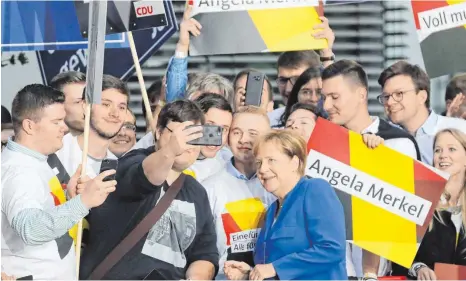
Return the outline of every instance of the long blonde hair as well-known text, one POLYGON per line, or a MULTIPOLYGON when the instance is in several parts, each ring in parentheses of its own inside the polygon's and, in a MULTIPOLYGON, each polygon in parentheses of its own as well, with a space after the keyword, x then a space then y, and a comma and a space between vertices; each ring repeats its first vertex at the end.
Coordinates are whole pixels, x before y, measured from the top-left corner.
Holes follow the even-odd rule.
MULTIPOLYGON (((434 139, 434 150, 438 139, 440 135, 448 133, 456 139, 461 145, 466 152, 466 134, 456 129, 452 129, 450 128, 439 131, 436 135, 434 139)), ((460 192, 460 195, 458 200, 461 206, 461 214, 463 225, 463 227, 466 227, 466 171, 465 171, 463 187, 460 192)), ((433 216, 443 224, 445 224, 442 218, 438 215, 438 211, 444 210, 446 208, 440 204, 436 207, 437 212, 433 216)), ((443 195, 448 202, 451 196, 445 189, 443 195)), ((433 227, 431 222, 430 229, 433 227)))

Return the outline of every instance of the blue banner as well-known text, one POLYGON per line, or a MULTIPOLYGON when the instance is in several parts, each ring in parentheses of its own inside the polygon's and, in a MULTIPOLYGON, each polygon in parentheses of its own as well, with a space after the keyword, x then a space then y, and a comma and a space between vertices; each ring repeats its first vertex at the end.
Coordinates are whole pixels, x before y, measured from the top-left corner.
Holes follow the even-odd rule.
MULTIPOLYGON (((37 1, 7 0, 1 2, 2 8, 1 18, 2 38, 2 51, 67 50, 74 49, 87 48, 87 39, 82 36, 76 12, 74 1, 37 1)), ((122 33, 106 35, 106 48, 114 48, 126 47, 130 46, 122 33)))
MULTIPOLYGON (((87 55, 87 49, 79 49, 75 51, 44 51, 36 52, 44 84, 47 84, 58 73, 72 70, 86 73, 87 55)), ((173 7, 171 1, 165 0, 164 3, 168 24, 165 26, 141 30, 133 32, 136 47, 141 65, 171 37, 177 30, 177 24, 173 7)), ((104 73, 126 80, 134 74, 135 70, 130 48, 110 49, 106 49, 104 57, 104 73)))

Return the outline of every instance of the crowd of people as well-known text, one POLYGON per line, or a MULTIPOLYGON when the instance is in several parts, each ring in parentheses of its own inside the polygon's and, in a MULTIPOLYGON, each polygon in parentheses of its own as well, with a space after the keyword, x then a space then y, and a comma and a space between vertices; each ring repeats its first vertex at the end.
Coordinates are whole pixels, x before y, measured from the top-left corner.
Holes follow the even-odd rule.
POLYGON ((447 107, 443 114, 438 114, 429 107, 431 92, 429 76, 419 66, 403 61, 396 62, 381 73, 378 81, 382 90, 377 98, 385 110, 385 119, 370 115, 368 108, 368 79, 364 68, 355 61, 337 60, 331 49, 335 38, 325 17, 313 37, 328 39, 328 50, 282 52, 277 62, 277 86, 286 106, 274 109, 272 82, 266 77, 259 107, 245 104, 248 74, 254 69, 241 70, 233 81, 213 73, 188 73, 188 51, 190 37, 202 33, 199 23, 189 17, 189 7, 180 26, 180 38, 165 75, 148 89, 151 112, 142 111, 154 120, 154 126, 147 125, 147 135, 136 141, 136 119, 128 105, 130 94, 125 82, 109 75, 103 76, 101 104, 92 104, 86 162, 82 167, 82 156, 85 145, 85 74, 77 72, 59 73, 48 85, 28 84, 15 95, 10 113, 2 106, 2 223, 2 280, 30 276, 34 279, 54 279, 209 280, 261 280, 268 279, 301 280, 375 280, 383 276, 401 276, 421 280, 435 280, 434 266, 437 262, 466 265, 466 74, 458 75, 449 82, 445 96, 447 107), (450 177, 412 266, 405 268, 347 242, 344 211, 335 190, 327 181, 306 176, 307 143, 319 117, 360 134, 363 142, 371 149, 383 144, 403 154, 448 173, 450 177), (201 127, 206 124, 221 126, 221 146, 205 146, 189 144, 204 135, 201 127), (77 225, 83 219, 82 248, 76 249, 77 225), (117 163, 114 169, 102 170, 105 160, 117 163), (78 277, 76 268, 76 251, 81 251, 78 277))

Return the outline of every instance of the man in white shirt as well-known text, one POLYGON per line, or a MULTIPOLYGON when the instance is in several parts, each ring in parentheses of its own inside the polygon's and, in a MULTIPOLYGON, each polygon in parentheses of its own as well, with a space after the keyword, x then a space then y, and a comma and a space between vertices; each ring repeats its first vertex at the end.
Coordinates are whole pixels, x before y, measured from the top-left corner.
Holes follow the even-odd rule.
POLYGON ((50 86, 64 93, 65 95, 65 107, 66 115, 65 122, 69 129, 71 134, 75 136, 83 133, 84 129, 84 122, 83 93, 86 81, 86 77, 84 73, 73 71, 61 72, 53 78, 50 83, 50 86))
MULTIPOLYGON (((119 132, 126 117, 129 97, 129 91, 125 83, 118 78, 108 75, 104 75, 102 87, 102 99, 101 104, 93 104, 91 111, 90 129, 89 136, 88 156, 86 169, 86 173, 91 179, 100 173, 101 164, 103 159, 116 159, 116 157, 108 148, 111 140, 119 132)), ((68 133, 63 139, 63 147, 55 153, 64 168, 69 175, 74 174, 79 165, 82 161, 82 152, 84 140, 84 134, 74 136, 68 133)), ((48 161, 52 168, 59 167, 60 163, 56 163, 56 159, 48 161)))
POLYGON ((75 253, 70 231, 75 224, 88 214, 89 210, 102 204, 110 192, 115 190, 116 181, 102 182, 103 178, 116 172, 108 171, 86 183, 81 194, 76 196, 79 173, 71 178, 69 194, 74 198, 60 205, 53 190, 60 187, 60 183, 47 162, 47 156, 61 148, 63 136, 67 129, 65 122, 64 93, 47 86, 32 83, 19 91, 13 101, 12 110, 15 139, 10 139, 6 147, 2 152, 1 176, 2 202, 1 239, 2 268, 7 274, 22 277, 32 275, 33 280, 76 280, 75 253))
POLYGON ((228 142, 234 155, 223 170, 203 182, 208 194, 217 233, 217 246, 220 258, 218 280, 226 279, 223 272, 223 265, 226 260, 244 261, 253 267, 253 252, 259 228, 260 220, 266 209, 275 199, 273 195, 267 192, 262 186, 256 175, 256 164, 252 149, 257 138, 270 130, 270 123, 264 111, 255 107, 247 106, 241 108, 234 116, 228 142))
MULTIPOLYGON (((331 122, 335 123, 355 132, 362 134, 375 134, 385 139, 385 145, 416 160, 419 154, 415 140, 408 134, 399 129, 376 117, 370 116, 368 109, 368 79, 366 74, 362 67, 354 61, 344 60, 340 60, 327 67, 322 73, 323 87, 322 92, 324 100, 324 109, 328 114, 328 118, 331 122)), ((347 243, 347 271, 348 276, 359 277, 364 274, 364 279, 377 279, 377 276, 384 276, 388 271, 388 263, 383 259, 367 251, 362 251, 358 246, 347 243)))
POLYGON ((385 112, 390 120, 401 127, 415 137, 421 152, 422 161, 428 165, 432 165, 433 157, 433 144, 434 138, 437 132, 443 129, 450 128, 456 128, 466 133, 466 120, 458 118, 445 117, 440 115, 429 109, 430 105, 430 80, 426 72, 416 65, 410 64, 404 61, 400 61, 385 69, 381 74, 378 81, 383 89, 383 93, 378 98, 380 103, 384 104, 385 112))

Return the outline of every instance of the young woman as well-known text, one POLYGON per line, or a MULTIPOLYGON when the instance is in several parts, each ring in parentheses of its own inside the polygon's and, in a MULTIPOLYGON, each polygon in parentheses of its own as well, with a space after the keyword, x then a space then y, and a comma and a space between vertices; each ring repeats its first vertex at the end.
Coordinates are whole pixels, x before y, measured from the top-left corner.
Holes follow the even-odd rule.
POLYGON ((466 265, 466 237, 465 233, 466 217, 466 135, 458 130, 454 129, 448 129, 438 132, 434 141, 434 166, 438 169, 451 174, 447 183, 439 205, 434 215, 432 222, 423 239, 409 274, 419 280, 437 280, 434 271, 435 263, 441 263, 462 265, 466 265))
POLYGON ((309 104, 301 103, 297 103, 291 107, 289 112, 289 116, 286 116, 285 128, 294 131, 304 138, 307 143, 311 135, 316 124, 317 118, 321 116, 318 108, 313 105, 309 104))
POLYGON ((301 103, 310 104, 318 108, 321 100, 321 93, 322 85, 321 72, 320 68, 311 67, 302 73, 296 81, 293 87, 291 92, 284 112, 281 118, 282 127, 286 125, 286 120, 290 114, 291 109, 294 104, 301 103))
POLYGON ((224 268, 225 274, 229 279, 240 280, 248 279, 253 280, 263 280, 269 278, 278 278, 282 280, 347 280, 345 261, 345 221, 343 208, 334 190, 327 181, 320 179, 310 179, 304 176, 306 157, 306 145, 304 139, 289 130, 273 130, 256 142, 253 151, 256 158, 258 177, 265 189, 275 195, 278 199, 268 209, 265 216, 264 223, 256 243, 254 255, 254 268, 242 262, 226 261, 224 268))

